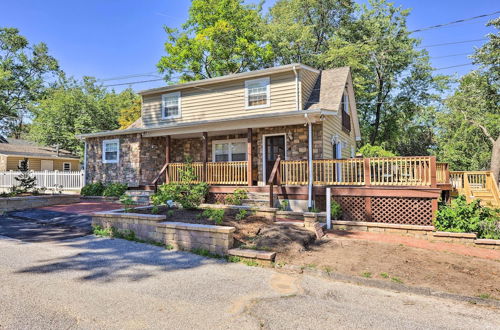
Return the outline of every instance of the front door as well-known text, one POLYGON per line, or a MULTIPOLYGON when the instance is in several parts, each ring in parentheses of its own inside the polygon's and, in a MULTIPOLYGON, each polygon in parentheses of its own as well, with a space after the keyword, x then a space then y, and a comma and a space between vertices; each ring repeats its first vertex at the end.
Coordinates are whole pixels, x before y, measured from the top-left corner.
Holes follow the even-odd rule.
POLYGON ((53 161, 51 160, 41 160, 41 171, 52 171, 53 169, 53 161))
POLYGON ((269 136, 265 137, 265 156, 266 178, 266 185, 268 181, 274 165, 278 155, 280 156, 283 161, 285 158, 285 136, 280 135, 278 136, 269 136))

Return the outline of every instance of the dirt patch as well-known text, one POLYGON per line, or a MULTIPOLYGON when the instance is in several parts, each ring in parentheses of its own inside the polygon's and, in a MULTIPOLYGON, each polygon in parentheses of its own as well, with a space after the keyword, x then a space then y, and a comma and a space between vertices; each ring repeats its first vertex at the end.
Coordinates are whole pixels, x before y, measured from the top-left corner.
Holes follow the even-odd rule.
POLYGON ((443 251, 436 251, 412 247, 401 244, 378 242, 340 237, 329 234, 328 238, 317 241, 309 246, 305 252, 299 252, 291 250, 287 253, 277 254, 276 262, 291 264, 333 272, 397 282, 448 292, 472 296, 479 296, 500 299, 500 261, 461 255, 443 251))
MULTIPOLYGON (((265 250, 270 250, 278 252, 297 251, 303 251, 315 239, 315 235, 309 231, 294 225, 270 223, 266 218, 253 215, 249 215, 240 220, 235 220, 239 210, 225 209, 224 216, 221 226, 231 226, 237 228, 233 234, 235 247, 245 246, 265 250)), ((185 209, 174 209, 160 208, 156 214, 165 215, 166 221, 191 223, 195 224, 216 225, 214 221, 204 216, 202 209, 189 210, 185 209)), ((134 213, 151 214, 151 209, 138 209, 131 211, 134 213)))

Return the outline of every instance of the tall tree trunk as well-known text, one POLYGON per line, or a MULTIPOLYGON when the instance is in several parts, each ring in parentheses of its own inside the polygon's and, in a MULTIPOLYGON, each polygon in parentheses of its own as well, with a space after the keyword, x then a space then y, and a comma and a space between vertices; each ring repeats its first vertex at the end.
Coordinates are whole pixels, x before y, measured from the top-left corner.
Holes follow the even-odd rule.
POLYGON ((500 135, 493 144, 492 151, 491 162, 490 169, 493 174, 496 183, 498 184, 500 179, 500 135))

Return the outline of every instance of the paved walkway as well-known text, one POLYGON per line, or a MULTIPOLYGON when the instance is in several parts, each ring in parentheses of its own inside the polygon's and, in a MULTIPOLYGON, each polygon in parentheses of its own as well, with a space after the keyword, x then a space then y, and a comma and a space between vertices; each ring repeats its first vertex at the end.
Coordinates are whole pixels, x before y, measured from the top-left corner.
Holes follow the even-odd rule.
POLYGON ((42 243, 26 243, 0 237, 0 328, 5 329, 159 329, 358 329, 362 328, 397 329, 500 329, 500 314, 498 310, 445 299, 401 293, 353 285, 311 276, 285 274, 269 269, 227 263, 183 252, 169 251, 158 247, 116 239, 99 238, 89 236, 62 242, 42 243))
POLYGON ((332 230, 327 232, 329 237, 343 238, 363 240, 374 241, 398 244, 403 244, 412 247, 420 248, 429 250, 450 252, 462 255, 496 260, 500 260, 500 250, 496 250, 471 246, 460 244, 441 242, 432 242, 427 240, 393 234, 371 233, 372 232, 338 231, 332 230))
POLYGON ((78 203, 68 204, 55 205, 44 207, 38 208, 39 210, 43 210, 61 212, 79 214, 89 214, 94 212, 107 211, 115 209, 120 209, 124 207, 121 204, 116 202, 96 201, 83 201, 78 203))

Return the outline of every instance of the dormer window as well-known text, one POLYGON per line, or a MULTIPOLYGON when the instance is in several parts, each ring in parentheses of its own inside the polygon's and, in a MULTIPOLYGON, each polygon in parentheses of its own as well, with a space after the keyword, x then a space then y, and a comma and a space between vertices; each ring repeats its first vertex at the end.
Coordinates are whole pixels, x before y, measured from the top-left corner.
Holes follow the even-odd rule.
POLYGON ((245 108, 250 109, 261 108, 270 106, 270 81, 269 77, 265 78, 250 80, 245 81, 245 108))
POLYGON ((166 119, 181 118, 181 97, 180 92, 171 93, 162 95, 162 119, 166 119))

